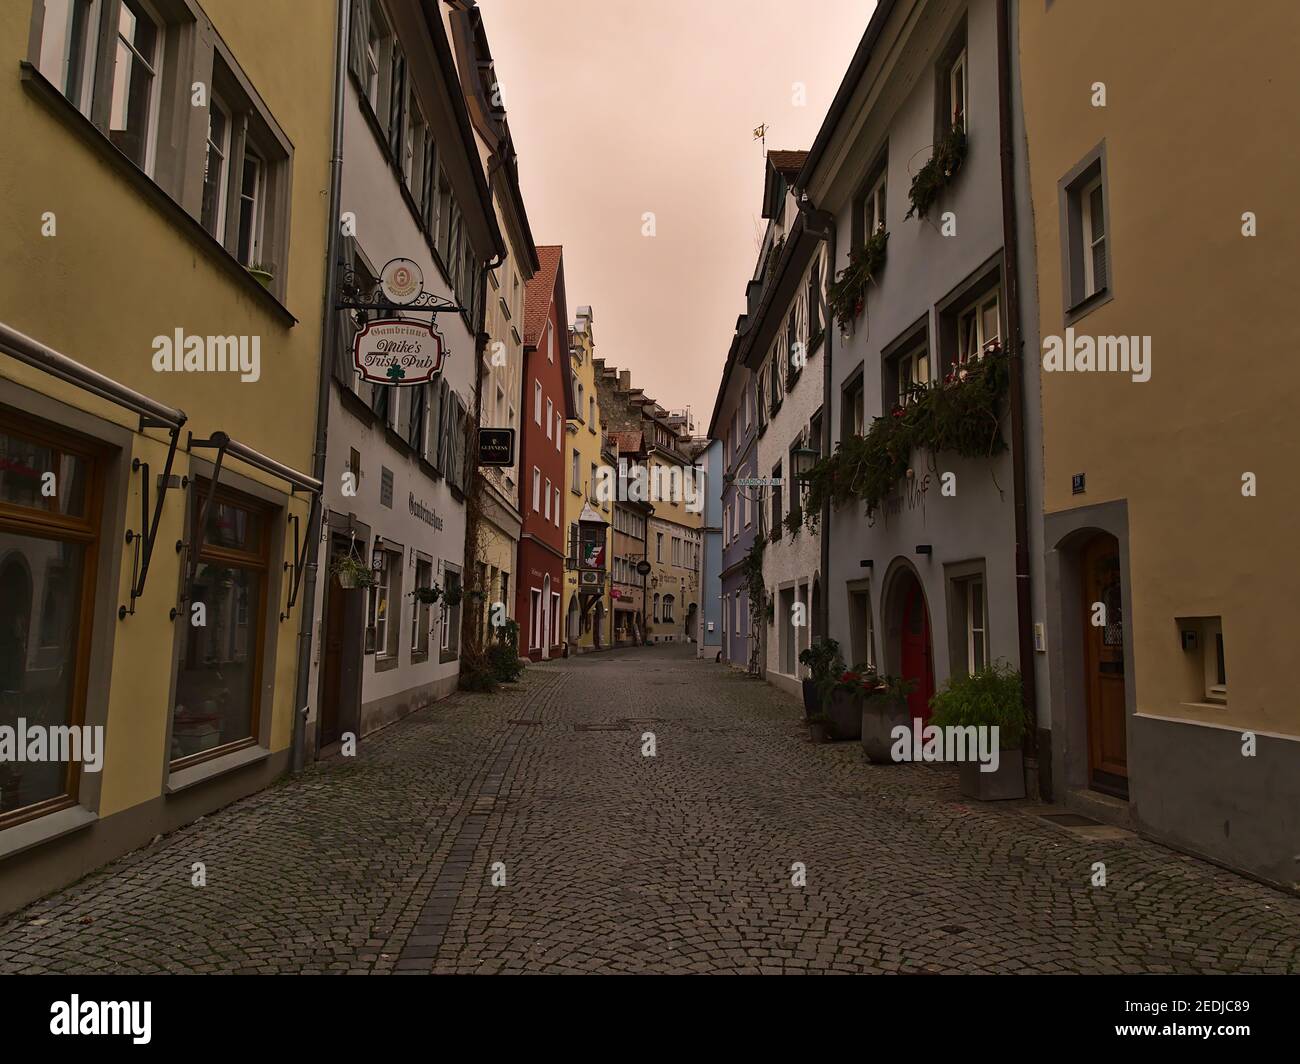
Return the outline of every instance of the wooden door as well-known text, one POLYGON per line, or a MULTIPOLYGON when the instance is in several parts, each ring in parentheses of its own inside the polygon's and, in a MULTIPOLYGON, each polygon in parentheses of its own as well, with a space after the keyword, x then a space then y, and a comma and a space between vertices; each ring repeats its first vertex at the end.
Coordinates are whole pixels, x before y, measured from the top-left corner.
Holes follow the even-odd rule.
POLYGON ((1117 539, 1109 534, 1100 534, 1088 542, 1081 551, 1082 581, 1084 590, 1083 619, 1090 785, 1095 789, 1123 798, 1128 798, 1125 674, 1120 559, 1117 539))
POLYGON ((363 591, 347 591, 340 586, 337 576, 331 574, 328 578, 325 612, 323 656, 320 678, 320 712, 318 749, 322 750, 339 740, 342 734, 341 713, 345 643, 346 598, 349 594, 364 595, 363 591))
POLYGON ((920 583, 913 577, 909 577, 903 592, 903 608, 901 642, 901 675, 916 682, 908 698, 910 717, 928 721, 930 714, 929 702, 934 692, 931 634, 927 609, 920 583))

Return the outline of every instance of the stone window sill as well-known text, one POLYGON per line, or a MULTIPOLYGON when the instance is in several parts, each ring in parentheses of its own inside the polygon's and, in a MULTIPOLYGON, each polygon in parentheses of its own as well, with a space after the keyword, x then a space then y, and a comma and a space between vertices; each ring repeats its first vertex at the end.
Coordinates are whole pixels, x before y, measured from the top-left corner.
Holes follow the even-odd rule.
POLYGON ((79 804, 15 825, 0 832, 0 860, 4 859, 44 843, 90 826, 99 819, 97 814, 79 804))
POLYGON ((169 773, 165 787, 165 794, 176 794, 220 776, 255 763, 263 761, 270 757, 271 752, 268 748, 257 745, 252 745, 222 756, 169 773))

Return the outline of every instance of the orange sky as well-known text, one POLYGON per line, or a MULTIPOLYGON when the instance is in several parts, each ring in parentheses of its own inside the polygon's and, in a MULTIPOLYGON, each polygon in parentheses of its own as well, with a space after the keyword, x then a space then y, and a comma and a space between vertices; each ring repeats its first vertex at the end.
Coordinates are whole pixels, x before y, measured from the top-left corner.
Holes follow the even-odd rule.
POLYGON ((768 123, 767 148, 808 149, 876 4, 868 0, 479 0, 519 156, 523 191, 536 242, 564 244, 568 308, 592 305, 598 358, 632 371, 634 383, 670 410, 690 406, 699 432, 707 430, 719 376, 761 237, 762 153, 751 133, 762 122, 768 123), (642 216, 654 211, 657 236, 642 237, 642 216), (795 82, 806 86, 806 104, 795 106, 795 82))

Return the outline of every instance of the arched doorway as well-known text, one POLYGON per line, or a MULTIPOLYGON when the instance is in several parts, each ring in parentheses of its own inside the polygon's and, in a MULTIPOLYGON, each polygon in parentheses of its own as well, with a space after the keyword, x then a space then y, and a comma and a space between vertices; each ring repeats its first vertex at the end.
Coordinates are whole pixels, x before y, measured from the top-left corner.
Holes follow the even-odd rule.
POLYGON ((696 641, 698 609, 697 604, 693 602, 689 604, 685 624, 685 633, 687 641, 692 642, 696 641))
POLYGON ((1082 620, 1084 677, 1087 706, 1088 766, 1090 787, 1123 798, 1128 798, 1128 786, 1124 639, 1120 550, 1115 535, 1103 532, 1091 537, 1079 547, 1080 576, 1083 591, 1082 620))
POLYGON ((933 648, 929 613, 923 589, 916 575, 909 567, 901 570, 896 577, 891 597, 897 620, 899 673, 902 678, 913 681, 913 688, 908 697, 909 710, 912 718, 929 719, 930 711, 929 702, 934 693, 933 648))

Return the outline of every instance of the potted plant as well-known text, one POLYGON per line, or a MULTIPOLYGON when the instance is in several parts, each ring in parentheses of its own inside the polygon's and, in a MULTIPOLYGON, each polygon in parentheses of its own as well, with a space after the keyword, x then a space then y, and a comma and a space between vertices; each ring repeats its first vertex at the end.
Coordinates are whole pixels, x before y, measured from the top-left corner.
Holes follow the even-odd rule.
MULTIPOLYGON (((931 724, 942 727, 997 728, 998 768, 988 772, 981 771, 982 764, 972 757, 960 763, 959 784, 963 796, 985 801, 1025 798, 1022 744, 1028 722, 1020 673, 1004 662, 981 669, 973 675, 951 677, 930 702, 932 710, 931 724)), ((965 745, 968 752, 973 744, 968 740, 965 745)))
POLYGON ((813 743, 827 743, 832 738, 833 724, 828 714, 820 711, 811 715, 808 719, 810 738, 813 743))
POLYGON ((349 554, 337 556, 330 568, 330 572, 337 577, 340 587, 345 589, 369 588, 373 582, 372 572, 361 561, 349 554))
POLYGON ((895 744, 894 731, 901 726, 911 728, 911 714, 907 699, 908 695, 915 686, 915 681, 889 676, 883 676, 872 673, 861 708, 860 723, 860 742, 869 761, 879 764, 894 763, 891 751, 895 744))
POLYGON ((265 288, 269 288, 274 278, 274 271, 272 265, 259 262, 254 262, 246 267, 248 273, 255 279, 265 288))
POLYGON ((837 641, 829 638, 818 638, 807 648, 799 653, 799 663, 809 669, 810 676, 802 681, 805 716, 809 720, 829 702, 830 691, 837 679, 846 669, 837 641))
POLYGON ((414 598, 422 604, 433 605, 437 603, 444 593, 442 589, 436 582, 428 587, 417 587, 411 593, 414 598))
POLYGON ((461 586, 458 584, 450 584, 443 593, 443 598, 446 604, 449 608, 453 608, 459 605, 462 601, 463 593, 461 586))
POLYGON ((875 689, 878 679, 873 669, 863 665, 858 665, 841 672, 829 687, 829 697, 825 704, 825 709, 831 720, 835 738, 841 740, 858 740, 861 735, 863 699, 875 689))

